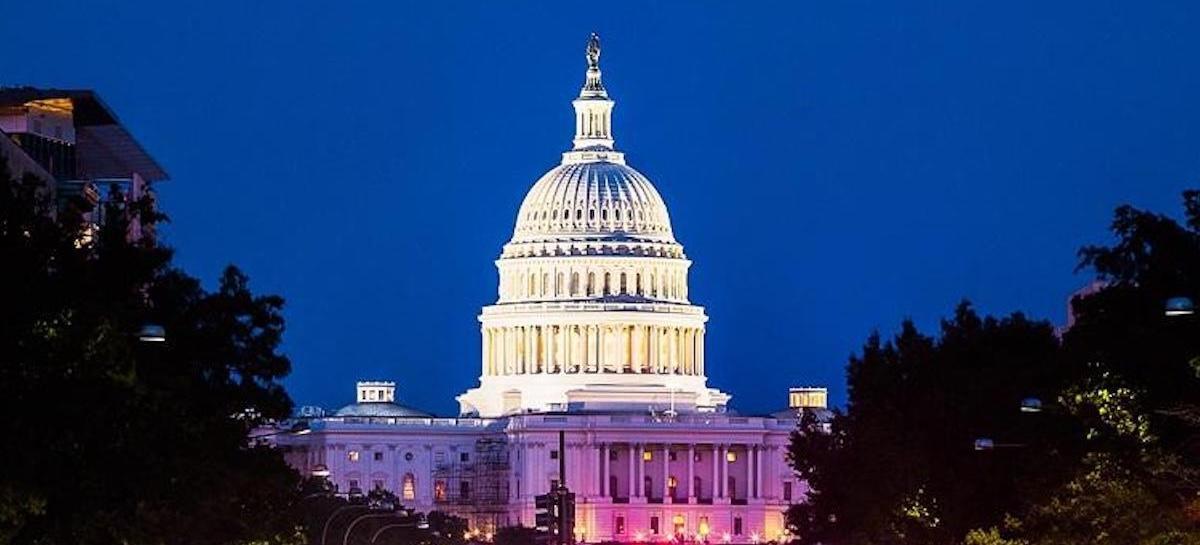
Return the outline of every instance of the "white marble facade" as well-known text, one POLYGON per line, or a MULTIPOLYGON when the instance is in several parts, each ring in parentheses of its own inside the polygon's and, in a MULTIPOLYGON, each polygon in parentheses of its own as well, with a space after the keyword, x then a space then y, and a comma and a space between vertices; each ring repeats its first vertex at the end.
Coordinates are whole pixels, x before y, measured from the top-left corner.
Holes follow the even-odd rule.
POLYGON ((311 419, 311 434, 278 436, 290 460, 301 472, 327 468, 340 490, 392 489, 409 508, 449 511, 468 518, 473 531, 484 539, 502 525, 533 525, 533 499, 562 478, 577 496, 576 537, 582 541, 658 542, 678 538, 697 541, 747 543, 779 540, 784 533, 783 513, 787 505, 804 499, 806 487, 786 464, 786 447, 796 419, 794 410, 771 416, 738 416, 729 408, 730 396, 707 385, 704 309, 690 303, 687 276, 691 264, 674 236, 666 204, 651 181, 626 164, 624 153, 615 150, 611 116, 614 106, 601 80, 598 37, 593 36, 587 47, 588 68, 584 86, 575 102, 576 126, 572 149, 563 153, 562 162, 536 181, 521 205, 513 235, 496 261, 500 277, 497 301, 481 311, 481 384, 459 396, 460 417, 440 419, 396 403, 393 383, 360 383, 355 402, 328 416, 311 419), (566 452, 558 452, 557 433, 565 431, 566 452), (565 456, 566 475, 559 474, 559 456, 565 456))

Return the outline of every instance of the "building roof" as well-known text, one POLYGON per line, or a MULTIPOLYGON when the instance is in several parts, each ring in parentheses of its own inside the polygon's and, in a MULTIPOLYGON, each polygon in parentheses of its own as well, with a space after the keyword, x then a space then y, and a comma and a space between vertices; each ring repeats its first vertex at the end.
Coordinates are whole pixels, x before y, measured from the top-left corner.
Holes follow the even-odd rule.
POLYGON ((168 180, 168 175, 120 122, 113 111, 92 90, 44 89, 29 87, 0 87, 0 107, 19 107, 34 101, 68 100, 72 111, 73 122, 76 129, 76 143, 80 164, 90 178, 125 178, 135 173, 150 182, 168 180))
POLYGON ((339 417, 413 417, 428 418, 434 415, 410 407, 390 402, 361 402, 347 405, 337 410, 333 415, 339 417))

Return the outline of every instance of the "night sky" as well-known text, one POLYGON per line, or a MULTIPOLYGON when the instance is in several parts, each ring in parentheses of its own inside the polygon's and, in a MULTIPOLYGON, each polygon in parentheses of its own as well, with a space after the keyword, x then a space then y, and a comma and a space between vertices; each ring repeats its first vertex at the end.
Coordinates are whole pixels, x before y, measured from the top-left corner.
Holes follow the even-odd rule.
POLYGON ((731 393, 738 409, 755 413, 784 406, 788 385, 827 384, 842 403, 846 359, 874 329, 890 335, 905 316, 930 329, 964 297, 991 314, 1017 310, 1061 323, 1067 296, 1088 279, 1074 271, 1078 247, 1107 240, 1112 207, 1125 202, 1178 215, 1181 189, 1200 186, 1200 8, 1198 2, 1033 2, 716 2, 701 4, 590 2, 560 10, 547 3, 241 2, 168 6, 169 2, 6 2, 0 18, 0 84, 95 88, 173 178, 158 187, 171 224, 164 229, 179 264, 211 285, 227 262, 247 270, 253 289, 286 297, 286 349, 295 369, 285 383, 298 403, 336 407, 352 399, 355 379, 394 379, 402 402, 448 415, 458 410, 452 397, 475 385, 480 368, 477 312, 496 298, 496 259, 527 188, 571 145, 573 99, 584 79, 584 41, 593 29, 602 35, 604 82, 617 103, 614 122, 617 145, 655 183, 669 205, 676 234, 693 263, 690 294, 710 315, 707 352, 710 383, 731 393))

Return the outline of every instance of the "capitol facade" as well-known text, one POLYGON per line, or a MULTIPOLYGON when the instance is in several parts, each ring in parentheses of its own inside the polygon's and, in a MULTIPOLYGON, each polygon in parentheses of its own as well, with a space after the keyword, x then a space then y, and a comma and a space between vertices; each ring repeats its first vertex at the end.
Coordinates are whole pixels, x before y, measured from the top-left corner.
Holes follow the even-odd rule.
POLYGON ((307 434, 276 436, 291 464, 304 473, 327 474, 340 491, 391 490, 406 506, 422 511, 444 511, 467 518, 472 532, 484 539, 503 526, 534 524, 534 497, 563 482, 576 496, 576 538, 580 541, 662 542, 670 540, 745 543, 783 539, 786 506, 804 500, 806 487, 787 463, 785 453, 800 410, 825 410, 824 388, 793 388, 788 395, 788 408, 772 415, 740 415, 730 405, 731 396, 707 384, 704 309, 691 303, 688 287, 689 260, 674 235, 666 203, 651 181, 632 167, 615 145, 612 117, 614 105, 601 79, 599 39, 588 41, 586 79, 574 106, 575 128, 572 148, 562 154, 561 162, 535 182, 519 208, 513 234, 495 262, 499 273, 498 298, 481 311, 481 372, 478 386, 458 396, 459 416, 437 417, 397 403, 392 381, 358 382, 355 402, 330 413, 306 407, 307 434), (565 431, 565 449, 559 450, 558 432, 565 431))

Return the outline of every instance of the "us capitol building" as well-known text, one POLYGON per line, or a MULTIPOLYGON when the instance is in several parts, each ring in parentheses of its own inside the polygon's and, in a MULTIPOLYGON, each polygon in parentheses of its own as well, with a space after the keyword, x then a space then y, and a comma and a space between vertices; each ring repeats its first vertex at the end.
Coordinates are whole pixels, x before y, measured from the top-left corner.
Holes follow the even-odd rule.
POLYGON ((396 403, 394 382, 358 382, 355 402, 332 413, 305 407, 300 415, 310 422, 307 433, 276 436, 291 464, 304 473, 326 474, 343 493, 382 488, 395 492, 407 508, 454 513, 467 519, 473 534, 485 539, 501 526, 534 524, 534 498, 563 480, 576 495, 576 537, 579 541, 661 542, 671 540, 746 543, 780 540, 784 535, 783 513, 789 504, 804 500, 806 488, 786 462, 787 444, 800 410, 825 410, 825 388, 792 388, 788 409, 769 416, 743 416, 729 409, 730 395, 707 385, 705 346, 705 310, 689 302, 688 271, 691 263, 673 232, 666 204, 651 181, 626 163, 625 153, 616 150, 612 122, 613 103, 601 80, 599 40, 594 34, 587 44, 587 77, 574 106, 576 124, 572 149, 563 153, 561 162, 533 184, 518 211, 513 235, 496 262, 499 273, 498 300, 481 310, 481 383, 459 396, 460 417, 437 417, 396 403), (565 452, 559 452, 558 431, 565 430, 565 452), (559 458, 564 457, 566 472, 560 475, 559 458))

